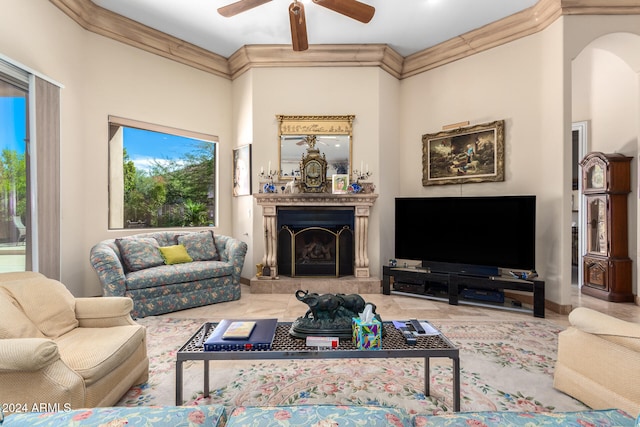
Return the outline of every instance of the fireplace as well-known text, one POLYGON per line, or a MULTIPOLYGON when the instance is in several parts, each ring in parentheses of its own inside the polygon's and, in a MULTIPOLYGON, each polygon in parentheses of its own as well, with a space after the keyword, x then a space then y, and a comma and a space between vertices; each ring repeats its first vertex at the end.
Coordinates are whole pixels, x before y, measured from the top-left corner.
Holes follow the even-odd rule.
POLYGON ((322 277, 322 281, 354 278, 359 279, 370 277, 368 251, 368 227, 370 211, 378 195, 369 193, 360 194, 300 193, 293 194, 273 193, 254 193, 257 204, 262 207, 264 234, 264 255, 261 263, 269 269, 269 276, 256 279, 264 289, 266 279, 279 279, 280 284, 285 277, 295 276, 293 280, 299 285, 299 280, 312 280, 316 277, 322 277))
POLYGON ((332 276, 337 277, 353 275, 354 247, 354 208, 311 207, 303 206, 301 207, 282 207, 277 210, 277 227, 278 231, 277 260, 279 274, 293 277, 312 276, 332 276))

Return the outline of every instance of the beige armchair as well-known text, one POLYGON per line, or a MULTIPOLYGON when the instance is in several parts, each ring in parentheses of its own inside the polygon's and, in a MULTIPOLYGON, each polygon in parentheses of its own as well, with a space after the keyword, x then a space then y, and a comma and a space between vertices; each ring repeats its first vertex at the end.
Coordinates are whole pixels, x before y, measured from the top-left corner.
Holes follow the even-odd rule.
POLYGON ((131 386, 145 382, 148 377, 148 359, 146 351, 146 330, 132 320, 129 314, 133 307, 131 299, 123 297, 75 298, 62 283, 33 272, 0 274, 0 356, 0 402, 9 403, 21 411, 39 410, 43 407, 59 409, 106 406, 114 405, 131 386))
POLYGON ((559 334, 558 345, 558 356, 554 376, 554 387, 559 390, 579 400, 594 409, 603 409, 612 408, 621 409, 634 416, 638 416, 640 412, 640 335, 640 324, 623 321, 587 308, 580 307, 573 310, 569 315, 570 327, 559 334))

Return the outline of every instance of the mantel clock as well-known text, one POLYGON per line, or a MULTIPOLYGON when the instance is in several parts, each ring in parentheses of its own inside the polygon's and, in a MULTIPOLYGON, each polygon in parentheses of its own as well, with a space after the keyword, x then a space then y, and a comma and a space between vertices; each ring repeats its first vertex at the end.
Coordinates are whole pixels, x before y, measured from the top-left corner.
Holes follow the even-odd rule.
POLYGON ((298 186, 302 192, 310 192, 314 193, 325 192, 327 183, 326 177, 327 171, 327 162, 324 154, 321 155, 319 151, 315 146, 316 142, 316 135, 309 135, 305 137, 306 141, 309 146, 306 154, 302 159, 300 164, 301 178, 298 186))
POLYGON ((591 152, 580 163, 582 170, 582 189, 585 199, 585 210, 584 215, 586 251, 583 257, 583 279, 582 293, 613 302, 630 302, 634 300, 632 292, 632 262, 628 255, 627 197, 630 192, 630 163, 633 158, 617 153, 607 154, 599 152, 591 152))

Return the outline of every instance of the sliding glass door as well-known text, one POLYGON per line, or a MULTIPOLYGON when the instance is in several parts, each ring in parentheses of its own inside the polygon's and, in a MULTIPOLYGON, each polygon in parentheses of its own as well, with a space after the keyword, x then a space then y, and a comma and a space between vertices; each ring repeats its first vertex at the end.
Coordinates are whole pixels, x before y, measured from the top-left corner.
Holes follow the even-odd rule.
POLYGON ((28 84, 15 77, 0 72, 0 272, 24 271, 30 264, 30 234, 28 226, 31 222, 29 217, 28 182, 28 152, 27 148, 28 134, 27 115, 28 109, 28 84))

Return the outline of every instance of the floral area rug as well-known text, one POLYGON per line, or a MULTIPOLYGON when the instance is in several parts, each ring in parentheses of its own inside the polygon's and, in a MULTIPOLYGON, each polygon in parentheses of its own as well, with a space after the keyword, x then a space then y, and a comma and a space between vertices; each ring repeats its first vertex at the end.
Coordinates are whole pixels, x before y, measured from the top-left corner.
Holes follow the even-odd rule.
MULTIPOLYGON (((221 404, 231 407, 243 405, 335 404, 372 404, 397 407, 420 413, 441 413, 453 410, 451 363, 447 358, 431 359, 431 396, 424 395, 424 364, 422 359, 347 359, 276 361, 210 361, 210 397, 203 397, 203 361, 189 361, 184 363, 183 397, 186 405, 221 404)), ((439 321, 434 323, 460 350, 461 378, 461 411, 575 411, 587 409, 585 405, 552 388, 558 334, 562 329, 548 320, 532 320, 515 322, 493 321, 439 321)), ((149 317, 138 320, 147 328, 148 351, 150 362, 149 382, 133 388, 119 401, 118 406, 157 405, 175 405, 175 360, 177 350, 205 320, 199 319, 177 319, 158 317, 149 317)))

